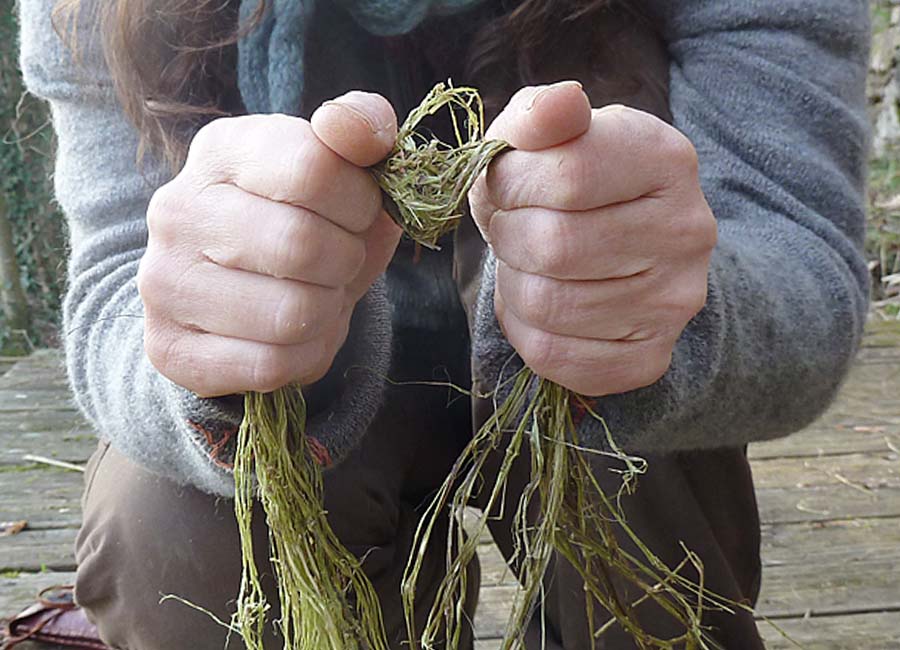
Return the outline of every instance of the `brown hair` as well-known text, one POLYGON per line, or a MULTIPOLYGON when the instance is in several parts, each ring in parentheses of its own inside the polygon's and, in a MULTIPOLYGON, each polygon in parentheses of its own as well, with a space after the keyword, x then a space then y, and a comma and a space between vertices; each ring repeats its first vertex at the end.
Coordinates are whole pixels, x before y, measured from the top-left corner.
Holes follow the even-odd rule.
MULTIPOLYGON (((215 117, 239 113, 243 110, 236 84, 236 42, 264 11, 266 0, 262 0, 248 25, 238 25, 238 2, 234 0, 113 0, 95 3, 99 15, 87 17, 80 15, 84 8, 81 0, 61 0, 54 13, 54 23, 58 32, 77 50, 76 24, 86 20, 98 27, 102 38, 104 55, 124 110, 141 134, 140 157, 149 148, 176 166, 183 159, 190 135, 197 127, 215 117)), ((483 79, 488 75, 504 75, 527 81, 543 49, 564 26, 608 6, 612 0, 522 0, 499 18, 483 26, 474 39, 469 67, 473 79, 483 79)))
POLYGON ((232 0, 120 0, 89 3, 97 15, 83 15, 86 10, 82 0, 61 0, 54 10, 54 27, 78 55, 77 25, 95 25, 101 37, 104 56, 122 106, 142 136, 140 158, 148 148, 176 165, 184 156, 189 135, 201 124, 214 117, 241 111, 236 86, 236 53, 233 45, 238 37, 236 3, 232 0))

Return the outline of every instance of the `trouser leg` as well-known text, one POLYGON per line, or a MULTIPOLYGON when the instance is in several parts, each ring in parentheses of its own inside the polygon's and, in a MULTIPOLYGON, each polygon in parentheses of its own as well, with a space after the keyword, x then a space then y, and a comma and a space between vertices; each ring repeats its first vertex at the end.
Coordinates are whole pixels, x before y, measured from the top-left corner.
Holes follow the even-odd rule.
MULTIPOLYGON (((91 460, 84 500, 84 522, 77 541, 76 597, 107 643, 123 650, 217 650, 242 648, 242 643, 204 613, 172 600, 160 603, 160 595, 173 594, 210 611, 221 620, 229 621, 240 582, 240 549, 232 501, 215 497, 147 472, 103 444, 91 460)), ((421 420, 423 411, 446 412, 446 391, 422 389, 413 399, 407 389, 397 388, 403 399, 392 403, 356 452, 325 476, 325 503, 333 529, 344 544, 359 557, 379 597, 392 649, 408 648, 398 589, 420 513, 416 509, 431 480, 439 483, 459 447, 447 438, 452 421, 423 431, 410 428, 421 420)), ((417 595, 419 626, 443 574, 446 536, 438 532, 424 565, 417 595)), ((254 509, 253 535, 257 566, 264 567, 262 583, 269 603, 276 607, 278 601, 267 558, 267 532, 260 506, 254 509)), ((467 612, 471 619, 477 597, 479 568, 474 564, 470 570, 467 612)), ((265 648, 281 648, 281 640, 270 633, 265 648)), ((472 648, 471 630, 467 630, 462 648, 472 648)))

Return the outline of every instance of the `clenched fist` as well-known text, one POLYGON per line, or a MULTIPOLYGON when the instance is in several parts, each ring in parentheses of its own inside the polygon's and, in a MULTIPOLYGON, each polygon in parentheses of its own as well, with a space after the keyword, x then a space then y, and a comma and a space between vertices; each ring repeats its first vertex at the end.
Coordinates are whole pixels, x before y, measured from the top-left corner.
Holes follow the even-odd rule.
POLYGON ((201 129, 193 139, 183 171, 154 194, 148 210, 149 243, 138 273, 138 287, 145 306, 145 350, 152 363, 168 378, 204 397, 251 390, 269 391, 291 382, 310 383, 324 376, 345 339, 354 306, 389 263, 401 233, 383 210, 380 190, 365 168, 387 155, 396 139, 397 121, 389 102, 377 95, 353 91, 318 108, 310 121, 282 115, 258 115, 218 119, 201 129))
POLYGON ((490 127, 486 136, 503 139, 516 148, 495 160, 469 193, 473 216, 498 261, 494 308, 505 335, 527 365, 540 375, 584 395, 597 396, 628 391, 653 383, 667 371, 676 340, 706 300, 708 266, 717 233, 715 220, 699 187, 697 154, 689 141, 675 129, 648 113, 616 105, 594 110, 577 82, 565 82, 551 86, 522 88, 490 127))

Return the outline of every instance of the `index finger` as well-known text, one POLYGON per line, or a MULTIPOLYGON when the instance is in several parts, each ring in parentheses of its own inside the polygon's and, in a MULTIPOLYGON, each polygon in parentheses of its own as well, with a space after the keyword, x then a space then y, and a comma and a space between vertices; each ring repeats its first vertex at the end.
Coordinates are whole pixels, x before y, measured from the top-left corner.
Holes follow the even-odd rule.
POLYGON ((362 233, 370 227, 383 209, 380 190, 369 172, 346 161, 317 138, 309 122, 303 119, 284 115, 249 115, 216 120, 203 127, 193 139, 184 170, 204 187, 217 183, 231 184, 247 192, 275 201, 303 207, 353 233, 362 233))
POLYGON ((506 210, 536 206, 566 211, 587 210, 634 200, 647 195, 669 196, 671 201, 679 195, 668 190, 697 180, 697 154, 687 138, 679 132, 651 114, 618 105, 594 110, 594 118, 587 133, 575 140, 541 152, 511 151, 493 162, 475 196, 477 201, 488 204, 491 208, 481 212, 489 213, 498 208, 506 210))
POLYGON ((486 133, 486 139, 499 139, 508 142, 513 148, 526 151, 535 151, 556 146, 580 136, 588 130, 591 120, 591 104, 578 81, 564 81, 552 85, 525 87, 518 91, 492 123, 486 133))

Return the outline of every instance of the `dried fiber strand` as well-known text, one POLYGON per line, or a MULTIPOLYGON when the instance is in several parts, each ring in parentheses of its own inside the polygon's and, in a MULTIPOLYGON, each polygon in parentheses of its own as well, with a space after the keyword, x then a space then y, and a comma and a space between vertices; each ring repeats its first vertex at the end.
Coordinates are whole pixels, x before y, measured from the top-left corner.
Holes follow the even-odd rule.
POLYGON ((385 207, 394 220, 412 239, 426 247, 435 249, 441 236, 455 229, 462 217, 462 206, 469 190, 480 173, 497 154, 509 147, 504 141, 483 139, 484 116, 482 102, 476 89, 440 83, 431 90, 418 107, 412 110, 399 129, 396 144, 386 159, 370 169, 385 196, 385 207), (454 146, 426 136, 417 131, 423 119, 445 107, 449 109, 456 141, 454 146))
POLYGON ((328 650, 387 650, 380 606, 373 588, 361 569, 360 562, 342 546, 327 521, 322 499, 322 470, 308 450, 305 434, 306 406, 299 387, 288 386, 270 393, 248 393, 245 398, 245 417, 239 431, 235 465, 235 509, 241 540, 243 567, 238 603, 232 626, 239 629, 247 649, 262 650, 267 606, 254 560, 251 532, 253 500, 257 487, 269 530, 269 550, 278 588, 281 611, 278 623, 286 650, 313 648, 328 650))
POLYGON ((513 530, 517 547, 512 561, 520 581, 502 645, 503 650, 524 648, 524 633, 538 604, 543 578, 555 550, 573 564, 585 583, 587 613, 595 639, 615 625, 625 628, 640 649, 718 648, 700 623, 704 608, 729 609, 730 603, 707 592, 703 585, 703 569, 698 557, 685 549, 686 560, 672 571, 643 544, 627 525, 618 499, 635 488, 637 476, 647 469, 643 460, 621 452, 608 434, 608 452, 592 452, 579 447, 571 407, 574 401, 599 420, 580 397, 524 368, 508 384, 509 392, 468 445, 427 510, 419 526, 402 587, 410 647, 456 649, 465 622, 460 615, 465 594, 465 566, 474 558, 478 541, 490 517, 502 516, 506 485, 512 464, 527 443, 531 458, 531 479, 514 507, 513 530), (437 519, 448 509, 451 520, 449 537, 454 543, 447 559, 447 572, 423 629, 417 630, 413 615, 417 580, 422 560, 437 519), (643 631, 637 609, 650 600, 685 628, 677 638, 661 639, 643 631), (619 492, 609 497, 599 485, 588 460, 591 453, 599 453, 621 462, 621 480, 619 492), (488 490, 482 498, 485 512, 464 530, 463 518, 468 506, 480 490, 488 490), (489 479, 481 473, 490 455, 503 453, 499 474, 489 479), (618 529, 634 542, 639 551, 638 557, 621 548, 615 533, 618 529), (609 620, 597 625, 594 600, 606 611, 609 620), (683 576, 679 571, 689 565, 700 575, 698 583, 683 576), (622 591, 622 584, 639 595, 632 601, 622 591), (536 506, 541 510, 536 520, 533 515, 536 506))

